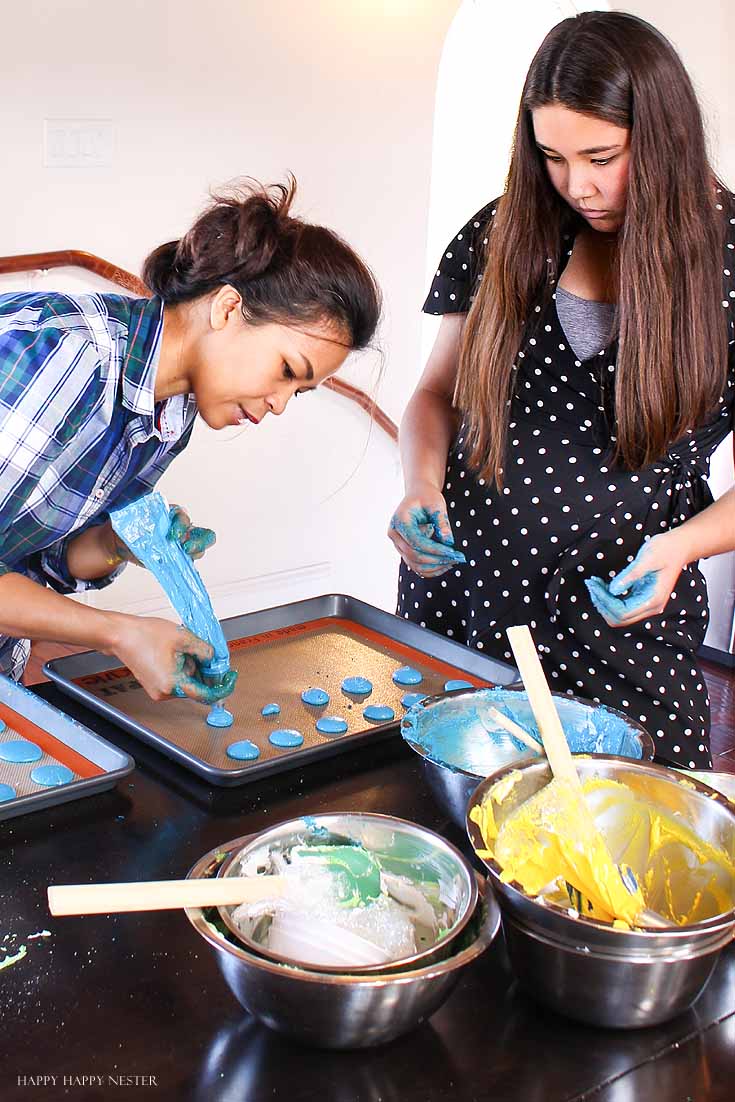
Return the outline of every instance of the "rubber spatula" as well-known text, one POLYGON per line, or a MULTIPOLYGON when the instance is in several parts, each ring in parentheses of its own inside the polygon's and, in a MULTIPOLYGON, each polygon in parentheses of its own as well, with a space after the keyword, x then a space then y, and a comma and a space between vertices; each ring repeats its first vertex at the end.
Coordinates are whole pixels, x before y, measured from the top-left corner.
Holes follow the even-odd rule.
MULTIPOLYGON (((523 625, 506 629, 508 638, 541 736, 548 761, 554 778, 566 780, 584 801, 580 779, 571 752, 528 626, 523 625)), ((662 928, 675 925, 662 915, 645 908, 638 915, 638 921, 644 925, 662 928)), ((619 870, 622 881, 627 890, 635 894, 637 886, 631 870, 632 881, 627 878, 628 870, 619 870)), ((591 829, 599 833, 590 814, 591 829)))

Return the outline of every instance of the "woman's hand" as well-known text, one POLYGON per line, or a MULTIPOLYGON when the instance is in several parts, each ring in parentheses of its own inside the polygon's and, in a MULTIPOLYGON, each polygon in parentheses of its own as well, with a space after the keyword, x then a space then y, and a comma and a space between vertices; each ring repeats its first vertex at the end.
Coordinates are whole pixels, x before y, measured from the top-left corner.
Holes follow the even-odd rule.
MULTIPOLYGON (((109 520, 104 523, 87 529, 69 542, 66 555, 67 568, 73 577, 82 580, 92 580, 105 577, 125 563, 130 563, 137 566, 141 565, 136 556, 114 530, 109 520)), ((175 505, 170 508, 167 538, 178 542, 187 555, 193 560, 199 559, 216 541, 215 532, 207 528, 193 527, 186 511, 175 505)))
POLYGON ((203 677, 201 666, 213 657, 213 648, 182 626, 161 618, 115 614, 115 624, 109 650, 124 663, 153 700, 160 701, 173 694, 186 696, 203 703, 212 704, 232 693, 237 677, 236 672, 231 670, 216 684, 212 684, 203 677))
POLYGON ((466 561, 464 554, 454 549, 454 539, 449 522, 445 500, 441 493, 428 483, 413 488, 400 503, 390 522, 388 536, 394 544, 405 564, 416 573, 425 578, 436 578, 458 564, 466 561))
POLYGON ((660 615, 665 609, 682 569, 690 560, 687 542, 680 528, 659 534, 643 544, 632 563, 606 584, 601 578, 588 579, 586 584, 594 606, 611 627, 626 627, 642 620, 660 615))
POLYGON ((193 561, 202 557, 207 549, 216 542, 215 532, 211 529, 199 527, 193 527, 189 516, 183 508, 177 505, 172 505, 169 512, 170 524, 167 536, 169 540, 178 541, 185 552, 193 561))
MULTIPOLYGON (((186 554, 193 560, 200 559, 208 548, 216 542, 216 535, 212 529, 192 526, 188 513, 179 505, 172 505, 169 510, 169 526, 166 538, 172 542, 178 542, 186 554)), ((109 534, 113 547, 113 553, 118 563, 125 562, 140 566, 140 563, 134 554, 108 522, 109 534)))

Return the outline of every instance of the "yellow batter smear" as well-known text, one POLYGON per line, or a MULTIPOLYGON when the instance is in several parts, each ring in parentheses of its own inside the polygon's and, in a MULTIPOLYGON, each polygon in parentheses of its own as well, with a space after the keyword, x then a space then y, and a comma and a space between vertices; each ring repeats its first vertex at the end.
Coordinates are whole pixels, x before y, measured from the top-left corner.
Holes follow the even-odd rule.
POLYGON ((626 927, 636 925, 644 908, 650 907, 681 926, 727 911, 735 905, 735 864, 725 852, 705 842, 682 820, 643 799, 621 782, 595 777, 582 782, 583 797, 569 781, 554 779, 522 804, 498 827, 493 807, 501 804, 509 790, 506 777, 489 791, 482 805, 472 809, 470 816, 479 827, 486 849, 477 853, 494 858, 501 867, 501 880, 518 882, 530 896, 542 894, 563 905, 569 899, 567 884, 584 900, 583 914, 626 927))

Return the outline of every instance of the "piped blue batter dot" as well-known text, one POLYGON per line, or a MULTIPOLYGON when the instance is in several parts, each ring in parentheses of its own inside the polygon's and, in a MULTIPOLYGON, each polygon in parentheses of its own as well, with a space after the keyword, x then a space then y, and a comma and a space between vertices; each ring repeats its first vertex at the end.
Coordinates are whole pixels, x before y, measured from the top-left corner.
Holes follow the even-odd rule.
POLYGON ((260 755, 260 751, 257 745, 249 740, 242 740, 231 743, 227 748, 226 755, 232 759, 237 760, 248 761, 257 759, 260 755))
POLYGON ((299 731, 292 729, 280 729, 272 732, 269 736, 269 740, 271 744, 279 748, 292 748, 300 746, 304 741, 303 736, 299 731))
POLYGON ((406 692, 401 699, 401 704, 407 709, 422 700, 426 699, 426 694, 419 692, 406 692))
POLYGON ((304 703, 314 706, 325 706, 330 700, 329 694, 324 689, 317 687, 311 687, 301 693, 301 698, 304 703))
POLYGON ((11 785, 2 783, 0 786, 0 803, 10 800, 16 797, 17 794, 15 788, 11 785))
POLYGON ((43 752, 36 744, 24 739, 18 739, 0 743, 0 760, 13 763, 23 763, 36 761, 43 757, 43 752))
POLYGON ((342 734, 346 732, 348 728, 347 722, 342 718, 338 716, 322 716, 316 723, 316 728, 320 733, 332 735, 335 734, 342 734))
POLYGON ((31 772, 31 780, 35 783, 47 787, 53 787, 62 785, 68 783, 74 779, 74 774, 68 767, 58 764, 47 764, 49 765, 37 766, 31 772))
POLYGON ((261 711, 261 715, 265 717, 273 715, 278 715, 281 711, 280 705, 276 703, 268 703, 263 707, 261 711))
POLYGON ((386 722, 395 719, 395 712, 391 707, 384 705, 368 705, 363 712, 363 717, 371 721, 380 722, 386 722))
POLYGON ((220 704, 215 704, 206 718, 206 722, 210 727, 219 728, 228 728, 232 726, 234 721, 233 715, 220 704))
POLYGON ((475 687, 472 684, 465 680, 457 679, 450 679, 445 682, 444 686, 444 690, 448 692, 449 691, 463 689, 471 689, 475 687))
POLYGON ((414 685, 420 683, 423 679, 422 674, 413 667, 405 666, 398 669, 393 673, 392 678, 395 683, 399 685, 414 685))
POLYGON ((373 686, 369 679, 359 676, 351 676, 344 679, 341 687, 344 692, 360 695, 366 695, 372 692, 373 686))

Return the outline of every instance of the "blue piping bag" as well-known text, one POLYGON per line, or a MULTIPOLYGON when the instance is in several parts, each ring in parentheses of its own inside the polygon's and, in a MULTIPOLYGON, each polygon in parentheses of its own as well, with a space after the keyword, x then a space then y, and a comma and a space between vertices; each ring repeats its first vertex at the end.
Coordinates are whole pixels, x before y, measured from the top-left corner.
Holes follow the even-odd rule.
POLYGON ((219 681, 230 668, 229 650, 220 624, 215 614, 205 586, 196 568, 177 540, 168 538, 171 519, 169 506, 160 492, 152 492, 109 514, 112 528, 134 554, 140 563, 150 570, 159 582, 182 622, 191 632, 211 645, 215 654, 210 661, 201 665, 203 676, 219 681))

